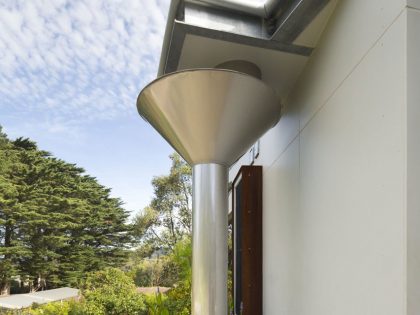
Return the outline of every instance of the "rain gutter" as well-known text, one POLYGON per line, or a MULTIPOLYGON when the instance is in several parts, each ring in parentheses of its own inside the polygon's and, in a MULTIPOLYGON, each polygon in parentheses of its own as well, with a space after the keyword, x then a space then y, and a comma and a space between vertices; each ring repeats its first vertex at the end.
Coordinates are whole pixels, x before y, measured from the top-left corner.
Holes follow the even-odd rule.
POLYGON ((159 66, 158 73, 158 77, 162 76, 164 73, 165 66, 167 61, 168 52, 170 47, 175 20, 178 14, 180 5, 183 0, 171 0, 171 1, 168 14, 167 21, 164 38, 162 46, 161 56, 159 66))
MULTIPOLYGON (((195 2, 206 3, 210 5, 226 8, 240 12, 246 13, 267 19, 279 8, 280 4, 286 2, 283 0, 267 0, 261 3, 256 3, 252 0, 199 0, 195 2)), ((184 0, 171 0, 170 8, 169 9, 166 28, 163 43, 158 73, 158 77, 163 75, 165 70, 165 66, 167 62, 168 54, 171 45, 172 37, 175 21, 176 19, 181 20, 183 19, 182 12, 183 12, 182 8, 184 0)))
POLYGON ((201 2, 224 8, 226 8, 241 12, 246 13, 266 19, 271 18, 274 12, 279 6, 280 4, 286 2, 283 0, 267 0, 264 2, 259 2, 259 3, 254 0, 196 0, 197 2, 201 2))

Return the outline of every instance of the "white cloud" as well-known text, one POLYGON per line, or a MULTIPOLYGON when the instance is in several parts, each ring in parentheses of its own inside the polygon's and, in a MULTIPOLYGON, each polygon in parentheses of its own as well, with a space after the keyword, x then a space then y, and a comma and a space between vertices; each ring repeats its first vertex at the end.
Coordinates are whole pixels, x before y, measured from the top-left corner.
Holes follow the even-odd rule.
POLYGON ((58 124, 67 121, 81 122, 92 119, 111 119, 117 116, 131 113, 139 90, 156 75, 169 0, 110 0, 106 1, 92 0, 47 1, 39 0, 23 1, 0 1, 0 124, 3 110, 15 110, 35 113, 49 111, 51 131, 58 132, 62 129, 58 124))

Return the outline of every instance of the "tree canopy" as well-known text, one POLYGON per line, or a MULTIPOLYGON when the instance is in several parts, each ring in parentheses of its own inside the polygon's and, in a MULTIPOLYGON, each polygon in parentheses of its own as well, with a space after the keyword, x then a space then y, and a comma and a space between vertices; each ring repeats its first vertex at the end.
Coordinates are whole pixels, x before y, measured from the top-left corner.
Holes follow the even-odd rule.
POLYGON ((137 215, 134 221, 134 231, 140 242, 140 246, 132 255, 130 273, 136 284, 140 286, 168 286, 173 287, 161 304, 156 297, 155 306, 162 306, 169 310, 169 314, 190 314, 191 302, 191 266, 192 196, 192 170, 181 158, 178 154, 174 153, 170 156, 172 164, 168 175, 155 177, 151 182, 154 189, 154 195, 149 206, 137 215))
POLYGON ((42 287, 53 287, 65 285, 76 285, 84 273, 122 264, 127 255, 127 248, 132 241, 131 226, 127 224, 128 212, 122 208, 122 203, 119 199, 110 197, 110 189, 100 185, 96 179, 86 174, 82 168, 54 157, 47 152, 40 150, 34 142, 28 139, 20 138, 12 141, 2 132, 0 126, 0 289, 3 294, 9 291, 11 279, 17 278, 34 289, 42 287))
POLYGON ((186 236, 191 235, 192 227, 192 210, 191 212, 192 200, 191 169, 189 165, 184 162, 178 154, 175 153, 170 156, 172 163, 170 171, 168 175, 158 176, 152 180, 152 185, 154 189, 154 195, 150 204, 141 212, 136 217, 134 221, 134 228, 135 234, 141 242, 140 255, 147 256, 153 252, 160 249, 164 252, 171 252, 175 245, 186 236))

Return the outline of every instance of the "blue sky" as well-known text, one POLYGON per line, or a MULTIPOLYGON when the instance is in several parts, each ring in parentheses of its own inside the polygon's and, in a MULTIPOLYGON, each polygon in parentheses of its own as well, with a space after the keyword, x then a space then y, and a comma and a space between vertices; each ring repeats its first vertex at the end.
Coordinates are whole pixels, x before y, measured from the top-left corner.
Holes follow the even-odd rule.
POLYGON ((174 152, 159 135, 139 117, 135 105, 137 96, 142 87, 156 77, 169 0, 47 0, 18 1, 14 0, 0 0, 0 124, 11 138, 20 136, 29 137, 37 142, 40 147, 69 162, 76 163, 92 175, 97 177, 102 184, 111 188, 114 196, 121 197, 127 210, 136 211, 146 206, 152 195, 151 180, 153 176, 167 173, 170 166, 169 154, 174 152))

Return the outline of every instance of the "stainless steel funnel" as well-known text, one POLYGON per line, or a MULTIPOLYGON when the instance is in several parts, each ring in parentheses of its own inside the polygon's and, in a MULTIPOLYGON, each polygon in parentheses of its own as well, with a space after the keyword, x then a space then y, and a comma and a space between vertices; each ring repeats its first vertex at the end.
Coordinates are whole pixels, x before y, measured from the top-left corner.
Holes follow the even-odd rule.
POLYGON ((227 314, 227 255, 228 167, 247 151, 251 145, 280 119, 280 106, 273 90, 260 80, 246 74, 230 70, 214 69, 199 69, 177 72, 161 77, 151 83, 142 90, 137 101, 137 107, 141 116, 150 123, 193 168, 193 250, 192 315, 216 315, 227 314))

